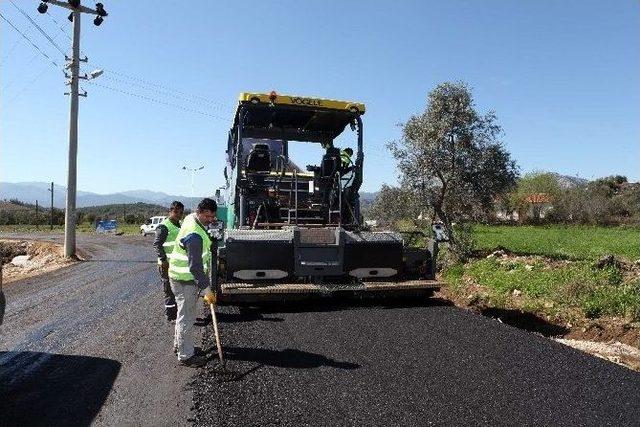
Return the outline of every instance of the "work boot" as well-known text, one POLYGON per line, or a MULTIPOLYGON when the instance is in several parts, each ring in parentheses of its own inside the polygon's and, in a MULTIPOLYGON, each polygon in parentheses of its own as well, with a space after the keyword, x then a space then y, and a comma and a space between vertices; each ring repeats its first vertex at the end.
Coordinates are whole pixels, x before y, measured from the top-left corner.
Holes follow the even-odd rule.
POLYGON ((180 365, 190 367, 202 367, 206 365, 207 364, 207 360, 205 356, 203 355, 194 354, 194 355, 187 359, 180 361, 179 360, 180 365))

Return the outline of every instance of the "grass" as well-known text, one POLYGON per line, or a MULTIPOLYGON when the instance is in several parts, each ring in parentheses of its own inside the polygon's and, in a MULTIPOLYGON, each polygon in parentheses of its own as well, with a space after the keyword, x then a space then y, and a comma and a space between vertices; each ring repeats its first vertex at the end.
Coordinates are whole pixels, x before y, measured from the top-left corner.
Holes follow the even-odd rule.
POLYGON ((593 260, 608 254, 613 254, 631 261, 640 259, 640 227, 623 227, 573 226, 494 226, 478 225, 473 227, 477 250, 491 250, 502 247, 515 254, 540 255, 559 259, 582 260, 593 260))
POLYGON ((619 258, 631 261, 640 259, 640 227, 540 226, 491 226, 477 225, 473 231, 477 249, 487 253, 501 247, 522 257, 509 257, 475 258, 464 264, 455 264, 445 269, 443 275, 453 291, 460 293, 467 292, 468 286, 481 287, 489 304, 501 308, 517 306, 528 311, 541 312, 549 316, 571 317, 570 313, 579 312, 585 317, 620 316, 636 321, 640 320, 640 280, 637 275, 623 271, 625 267, 616 265, 604 268, 597 268, 594 261, 605 255, 613 254, 619 258), (515 289, 519 295, 514 297, 515 289))
MULTIPOLYGON (((22 224, 18 225, 4 225, 0 226, 0 233, 19 233, 44 232, 50 232, 50 227, 47 225, 38 225, 40 226, 33 225, 22 224)), ((118 232, 122 232, 125 234, 140 234, 140 225, 134 224, 119 224, 117 230, 118 232)), ((81 233, 96 233, 93 224, 86 223, 82 223, 77 226, 77 231, 81 233)), ((60 225, 55 225, 52 232, 57 233, 64 232, 64 227, 60 225)))

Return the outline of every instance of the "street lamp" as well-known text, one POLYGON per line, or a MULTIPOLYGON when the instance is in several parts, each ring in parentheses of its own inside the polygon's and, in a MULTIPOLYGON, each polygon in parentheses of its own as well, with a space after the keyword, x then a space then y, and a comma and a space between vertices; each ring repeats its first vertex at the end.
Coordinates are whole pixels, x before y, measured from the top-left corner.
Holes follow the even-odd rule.
POLYGON ((204 169, 205 165, 203 165, 197 168, 190 168, 186 166, 183 166, 182 169, 191 172, 191 196, 193 199, 194 195, 194 179, 195 173, 199 171, 204 169))
POLYGON ((97 69, 89 73, 89 75, 87 76, 86 77, 90 79, 94 79, 100 76, 104 73, 104 70, 100 69, 97 69))

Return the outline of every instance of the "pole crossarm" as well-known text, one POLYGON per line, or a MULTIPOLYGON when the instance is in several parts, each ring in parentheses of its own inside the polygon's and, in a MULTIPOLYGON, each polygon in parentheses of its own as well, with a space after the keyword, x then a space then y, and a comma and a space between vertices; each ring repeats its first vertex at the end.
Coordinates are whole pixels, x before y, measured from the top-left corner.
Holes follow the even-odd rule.
POLYGON ((99 15, 98 11, 87 7, 82 5, 75 7, 69 3, 58 0, 47 0, 44 2, 54 5, 59 6, 72 11, 78 11, 84 13, 99 15))

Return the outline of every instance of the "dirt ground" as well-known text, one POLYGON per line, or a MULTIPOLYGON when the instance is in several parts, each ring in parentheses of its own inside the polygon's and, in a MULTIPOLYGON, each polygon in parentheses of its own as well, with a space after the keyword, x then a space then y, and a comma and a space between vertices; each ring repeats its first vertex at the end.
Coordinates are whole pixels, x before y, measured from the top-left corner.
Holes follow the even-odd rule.
POLYGON ((55 243, 24 240, 20 240, 0 239, 0 253, 2 257, 2 280, 4 285, 26 278, 35 276, 53 271, 75 262, 64 258, 62 245, 55 243), (16 262, 18 266, 11 262, 17 257, 22 258, 23 262, 16 262))

